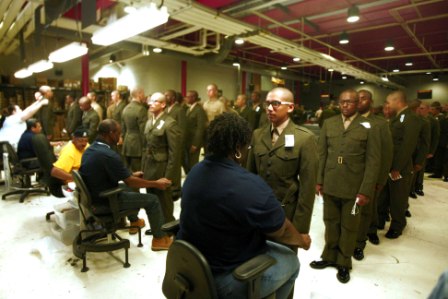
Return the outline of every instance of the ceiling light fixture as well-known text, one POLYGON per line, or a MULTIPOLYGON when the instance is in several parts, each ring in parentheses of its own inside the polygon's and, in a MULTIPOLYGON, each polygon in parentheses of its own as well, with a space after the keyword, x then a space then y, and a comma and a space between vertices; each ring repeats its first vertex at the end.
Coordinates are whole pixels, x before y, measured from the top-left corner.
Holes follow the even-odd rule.
POLYGON ((40 60, 30 65, 28 68, 31 72, 35 73, 39 73, 50 69, 54 67, 53 63, 47 60, 40 60))
POLYGON ((25 68, 24 68, 14 73, 14 77, 20 79, 28 77, 32 75, 32 73, 29 69, 25 68))
POLYGON ((321 53, 322 56, 327 59, 332 61, 336 61, 337 60, 333 57, 327 54, 323 53, 321 53))
POLYGON ((430 75, 432 73, 430 72, 426 72, 427 75, 430 75))
POLYGON ((406 62, 405 65, 406 66, 413 66, 413 62, 409 61, 410 62, 406 62))
POLYGON ((282 66, 281 69, 283 70, 287 70, 287 67, 286 66, 282 66))
POLYGON ((361 86, 362 85, 366 83, 364 81, 360 81, 361 86))
POLYGON ((240 67, 240 63, 238 59, 236 58, 235 58, 232 64, 232 65, 236 67, 240 67))
POLYGON ((339 43, 342 44, 348 44, 349 42, 348 35, 346 31, 343 31, 340 36, 340 38, 339 43))
POLYGON ((162 51, 162 49, 157 47, 153 49, 153 52, 156 53, 161 53, 162 51))
POLYGON ((381 75, 381 80, 385 82, 389 82, 389 80, 387 76, 388 75, 383 75, 382 77, 381 75))
POLYGON ((294 57, 293 60, 294 62, 298 62, 302 59, 298 57, 294 57))
POLYGON ((328 69, 329 72, 333 72, 335 70, 331 68, 328 69))
POLYGON ((109 63, 114 63, 116 60, 116 55, 115 54, 111 54, 109 59, 109 63))
POLYGON ((395 49, 392 43, 393 42, 388 41, 385 46, 384 50, 387 51, 393 51, 395 49))
POLYGON ((394 68, 392 71, 396 73, 400 71, 398 68, 394 68))
POLYGON ((151 5, 140 8, 135 12, 127 15, 99 30, 93 33, 92 42, 97 45, 101 45, 105 46, 110 45, 134 36, 158 26, 167 22, 169 15, 166 6, 161 7, 160 9, 156 7, 155 3, 149 3, 151 5))
POLYGON ((345 76, 342 76, 342 79, 345 80, 347 79, 347 76, 343 75, 345 76))
POLYGON ((144 44, 142 44, 142 55, 145 56, 149 56, 150 54, 149 48, 148 45, 144 44))
POLYGON ((348 13, 347 22, 352 23, 356 22, 360 19, 359 14, 359 10, 357 6, 355 4, 348 9, 348 13))
POLYGON ((439 81, 439 78, 437 74, 434 75, 432 80, 435 81, 439 81))
POLYGON ((240 45, 244 44, 245 40, 244 42, 244 39, 240 38, 236 38, 238 39, 235 39, 235 44, 240 45))
POLYGON ((52 52, 49 56, 49 60, 52 62, 60 63, 68 61, 84 55, 88 53, 88 49, 85 43, 73 42, 57 50, 52 52))

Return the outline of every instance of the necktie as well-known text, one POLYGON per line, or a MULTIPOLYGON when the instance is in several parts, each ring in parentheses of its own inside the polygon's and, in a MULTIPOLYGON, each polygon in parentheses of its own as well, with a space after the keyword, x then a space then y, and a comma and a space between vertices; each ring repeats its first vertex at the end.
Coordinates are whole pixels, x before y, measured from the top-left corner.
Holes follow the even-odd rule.
POLYGON ((345 119, 344 117, 344 128, 347 129, 350 124, 350 118, 346 117, 345 119))
POLYGON ((278 130, 275 128, 274 128, 271 133, 272 140, 270 141, 272 141, 272 145, 274 145, 278 139, 279 135, 278 130))

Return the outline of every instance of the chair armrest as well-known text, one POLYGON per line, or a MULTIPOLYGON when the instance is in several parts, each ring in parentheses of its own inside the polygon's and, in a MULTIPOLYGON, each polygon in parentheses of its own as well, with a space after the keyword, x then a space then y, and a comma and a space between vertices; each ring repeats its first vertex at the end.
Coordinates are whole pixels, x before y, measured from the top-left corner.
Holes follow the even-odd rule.
POLYGON ((29 162, 38 161, 38 158, 36 157, 32 157, 34 158, 27 158, 19 160, 20 165, 21 164, 29 162))
POLYGON ((179 225, 179 219, 177 220, 175 220, 162 225, 161 230, 165 232, 168 232, 176 234, 178 231, 180 226, 179 225))
POLYGON ((120 193, 123 190, 119 187, 115 187, 117 188, 107 190, 100 193, 99 196, 100 197, 109 197, 116 194, 120 193))
POLYGON ((260 276, 263 272, 276 263, 276 261, 273 257, 263 254, 261 254, 247 261, 236 268, 233 272, 233 276, 238 280, 244 282, 249 281, 255 279, 260 276))

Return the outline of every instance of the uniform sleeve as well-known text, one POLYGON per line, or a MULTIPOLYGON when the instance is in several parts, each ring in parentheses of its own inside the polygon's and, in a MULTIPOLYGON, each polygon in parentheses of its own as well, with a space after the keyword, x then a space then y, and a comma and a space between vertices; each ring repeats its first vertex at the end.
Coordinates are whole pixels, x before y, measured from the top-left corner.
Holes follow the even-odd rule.
POLYGON ((393 145, 392 136, 388 124, 385 120, 380 126, 381 140, 381 164, 379 172, 377 184, 383 186, 386 184, 388 177, 392 161, 393 155, 393 145))
POLYGON ((325 166, 327 158, 327 141, 326 139, 327 123, 324 123, 320 131, 320 134, 318 144, 318 151, 319 160, 318 165, 317 180, 316 184, 323 184, 324 180, 324 174, 325 166))
POLYGON ((180 163, 181 143, 179 142, 181 134, 178 126, 175 121, 171 125, 166 128, 167 141, 168 145, 168 160, 165 175, 166 178, 175 179, 177 172, 178 174, 177 167, 181 168, 180 167, 180 163))
POLYGON ((314 205, 316 180, 318 165, 317 146, 314 135, 310 135, 303 145, 300 155, 300 160, 299 179, 300 185, 297 204, 296 211, 292 220, 293 225, 295 226, 300 233, 308 233, 310 228, 311 219, 314 205))
POLYGON ((378 177, 379 169, 381 162, 380 155, 381 145, 380 136, 380 132, 378 126, 372 126, 369 130, 366 149, 366 157, 363 178, 361 185, 359 189, 358 194, 362 194, 366 196, 371 199, 374 193, 375 187, 378 177))
POLYGON ((254 133, 253 133, 249 151, 247 157, 246 165, 246 169, 250 172, 255 173, 253 174, 258 174, 258 172, 256 166, 255 156, 254 154, 255 136, 258 134, 259 130, 258 128, 254 133))
POLYGON ((401 171, 405 168, 411 156, 415 149, 417 142, 418 138, 418 134, 415 133, 418 129, 418 119, 410 114, 406 114, 405 117, 407 121, 404 123, 403 130, 402 141, 401 145, 398 150, 394 153, 397 155, 393 157, 392 170, 396 170, 401 171))
POLYGON ((431 134, 429 121, 421 120, 422 124, 421 131, 420 130, 419 139, 416 155, 414 161, 414 165, 423 165, 424 162, 429 151, 430 143, 430 134, 431 134))
POLYGON ((197 110, 198 111, 197 116, 197 125, 196 130, 194 134, 192 145, 193 145, 199 148, 203 143, 205 131, 207 123, 207 116, 205 112, 202 107, 198 107, 197 110))

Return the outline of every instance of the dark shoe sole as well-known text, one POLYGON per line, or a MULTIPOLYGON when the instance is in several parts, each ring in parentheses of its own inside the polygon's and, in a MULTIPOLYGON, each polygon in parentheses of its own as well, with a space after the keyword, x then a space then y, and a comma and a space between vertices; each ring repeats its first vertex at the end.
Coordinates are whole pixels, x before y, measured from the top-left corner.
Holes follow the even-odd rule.
POLYGON ((324 261, 322 261, 314 261, 310 263, 310 267, 314 269, 324 269, 328 267, 335 267, 336 265, 336 264, 329 262, 321 263, 319 263, 324 261))

